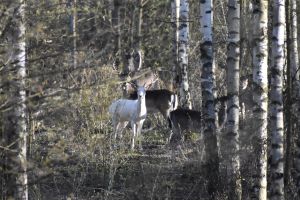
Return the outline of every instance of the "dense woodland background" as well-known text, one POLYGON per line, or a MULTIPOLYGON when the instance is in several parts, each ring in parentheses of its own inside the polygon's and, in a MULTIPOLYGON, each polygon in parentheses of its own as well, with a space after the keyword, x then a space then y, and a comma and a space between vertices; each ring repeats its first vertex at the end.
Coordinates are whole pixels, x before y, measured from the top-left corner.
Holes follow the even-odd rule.
MULTIPOLYGON (((0 199, 200 199, 266 199, 262 191, 272 199, 300 199, 300 150, 299 133, 300 105, 298 45, 299 2, 295 0, 276 1, 220 0, 209 1, 181 0, 181 4, 188 5, 188 18, 179 18, 179 27, 174 20, 174 0, 0 0, 0 7, 0 152, 0 199), (176 157, 170 156, 174 150, 166 141, 171 131, 166 120, 159 113, 147 116, 142 133, 142 150, 131 151, 128 144, 131 133, 129 126, 119 148, 114 148, 113 129, 107 109, 113 100, 124 97, 123 85, 149 72, 155 73, 158 78, 155 89, 167 89, 179 94, 176 81, 186 81, 178 68, 178 53, 174 52, 177 43, 176 32, 188 23, 188 34, 186 46, 188 61, 186 66, 190 99, 193 110, 202 111, 209 102, 214 112, 212 134, 217 139, 216 148, 208 146, 212 140, 207 139, 208 132, 203 131, 187 133, 181 145, 184 157, 176 150, 176 157), (239 26, 240 39, 232 46, 239 47, 236 60, 238 64, 239 93, 228 94, 228 83, 230 71, 228 53, 230 49, 229 27, 234 26, 228 18, 229 7, 240 10, 239 26), (212 47, 209 78, 213 84, 211 100, 206 98, 203 84, 205 64, 210 47, 204 45, 210 43, 212 47), (212 16, 212 42, 207 42, 203 29, 203 7, 209 5, 213 6, 212 16), (257 97, 255 91, 268 94, 257 99, 269 104, 268 117, 260 118, 252 112, 259 110, 252 96, 257 97), (260 66, 268 73, 262 75, 268 83, 260 88, 256 83, 255 58, 268 60, 260 66), (279 112, 283 112, 282 126, 276 129, 282 132, 276 135, 272 130, 273 108, 273 104, 280 106, 279 112), (142 52, 142 67, 138 72, 132 71, 135 66, 135 60, 128 61, 137 51, 142 52), (275 47, 276 41, 282 41, 274 36, 275 25, 283 25, 283 45, 275 47), (281 49, 283 53, 281 71, 273 67, 276 49, 281 49), (230 107, 240 108, 239 124, 229 120, 230 107), (268 41, 266 50, 259 55, 255 54, 256 42, 268 41), (268 125, 268 136, 261 136, 257 127, 264 119, 268 125), (282 92, 282 103, 279 98, 274 100, 270 92, 272 87, 282 92), (267 27, 258 30, 256 24, 265 13, 267 27), (241 102, 235 106, 227 106, 232 94, 241 102), (229 123, 237 124, 238 130, 230 135, 227 130, 229 123), (257 184, 257 180, 266 174, 267 188, 257 184), (281 13, 273 7, 279 3, 285 5, 281 13), (282 87, 271 84, 274 79, 282 81, 282 87), (257 173, 257 169, 263 169, 266 163, 266 173, 257 173), (234 140, 234 151, 228 138, 234 140), (274 21, 285 18, 285 22, 274 21), (262 34, 257 40, 257 34, 262 34), (266 158, 264 163, 259 161, 266 158)), ((203 129, 207 130, 207 120, 204 116, 203 129)))

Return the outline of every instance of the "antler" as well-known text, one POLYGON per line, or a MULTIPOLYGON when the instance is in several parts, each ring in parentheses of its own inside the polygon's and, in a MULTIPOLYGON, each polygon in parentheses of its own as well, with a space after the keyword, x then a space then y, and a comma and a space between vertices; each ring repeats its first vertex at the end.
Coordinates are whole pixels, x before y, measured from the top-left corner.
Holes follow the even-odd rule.
POLYGON ((137 69, 138 72, 141 68, 142 66, 142 55, 141 50, 138 50, 137 52, 139 56, 139 65, 137 69))

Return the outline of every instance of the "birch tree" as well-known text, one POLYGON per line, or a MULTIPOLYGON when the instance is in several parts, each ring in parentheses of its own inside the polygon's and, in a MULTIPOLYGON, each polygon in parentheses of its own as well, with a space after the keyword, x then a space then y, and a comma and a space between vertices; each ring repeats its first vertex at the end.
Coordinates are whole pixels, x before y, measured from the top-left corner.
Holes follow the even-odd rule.
POLYGON ((227 164, 227 171, 229 191, 228 199, 241 199, 242 192, 240 174, 240 159, 238 154, 239 148, 239 82, 240 76, 239 72, 240 58, 240 2, 237 0, 229 0, 228 5, 228 15, 227 19, 228 25, 228 43, 227 47, 228 51, 227 64, 227 73, 228 99, 227 103, 228 113, 226 127, 226 133, 225 137, 227 146, 225 157, 227 164))
POLYGON ((180 98, 181 106, 187 108, 191 108, 192 107, 191 102, 189 89, 188 76, 188 52, 189 44, 188 46, 189 40, 189 21, 188 23, 189 17, 189 1, 187 0, 180 0, 180 7, 179 28, 179 44, 178 51, 179 60, 178 60, 181 72, 180 75, 180 98))
POLYGON ((272 55, 271 76, 270 103, 271 101, 270 109, 271 127, 270 125, 271 133, 271 141, 272 145, 271 154, 271 182, 270 199, 284 199, 284 184, 283 175, 284 171, 283 154, 283 144, 284 140, 283 129, 283 111, 282 88, 283 84, 282 82, 284 62, 284 44, 285 40, 284 36, 285 28, 285 0, 273 0, 273 16, 272 47, 272 55))
MULTIPOLYGON (((297 39, 298 41, 297 34, 297 1, 295 0, 291 0, 290 25, 291 23, 291 32, 290 47, 291 45, 290 51, 290 55, 288 55, 290 60, 290 73, 292 80, 292 97, 293 105, 292 109, 298 111, 295 113, 300 113, 300 96, 299 65, 299 61, 297 39)), ((295 164, 296 174, 296 185, 298 192, 298 196, 300 193, 300 133, 299 129, 300 125, 300 118, 298 114, 297 114, 293 116, 296 124, 294 130, 295 130, 298 137, 298 139, 296 142, 296 147, 297 145, 296 152, 295 164)), ((289 166, 291 165, 286 165, 288 168, 286 173, 289 174, 289 166)), ((286 161, 291 161, 286 158, 286 161)))
POLYGON ((253 123, 254 133, 253 138, 254 152, 256 156, 255 168, 254 170, 253 179, 252 198, 258 199, 262 200, 267 199, 267 121, 268 99, 268 79, 267 75, 268 63, 268 0, 259 0, 257 1, 253 1, 253 11, 252 15, 253 19, 253 42, 252 40, 253 48, 253 100, 254 104, 253 111, 253 123))
POLYGON ((201 61, 201 67, 202 71, 201 78, 202 102, 203 124, 205 149, 207 156, 206 164, 208 172, 207 174, 208 182, 208 192, 212 199, 214 199, 217 188, 219 168, 219 160, 217 140, 216 131, 216 118, 215 107, 214 102, 216 97, 215 90, 216 92, 215 83, 215 68, 213 56, 213 47, 212 43, 213 35, 213 11, 212 0, 204 0, 200 2, 200 29, 202 36, 200 43, 201 61))
POLYGON ((8 151, 7 154, 7 164, 11 170, 9 175, 7 176, 6 185, 8 192, 5 196, 8 199, 20 199, 24 200, 28 199, 28 187, 26 150, 27 142, 25 102, 26 98, 25 89, 25 78, 26 74, 25 61, 25 17, 25 2, 22 0, 13 0, 10 9, 14 10, 7 37, 10 49, 8 50, 11 57, 9 64, 5 67, 8 67, 7 72, 12 73, 5 77, 9 83, 9 87, 4 89, 11 106, 3 113, 4 117, 4 122, 3 120, 5 138, 8 151))
POLYGON ((179 34, 178 30, 179 24, 179 16, 180 0, 172 0, 171 5, 171 16, 173 32, 173 44, 172 48, 173 60, 172 58, 173 64, 173 87, 176 91, 178 87, 179 88, 180 88, 179 83, 180 68, 178 66, 178 42, 179 34))

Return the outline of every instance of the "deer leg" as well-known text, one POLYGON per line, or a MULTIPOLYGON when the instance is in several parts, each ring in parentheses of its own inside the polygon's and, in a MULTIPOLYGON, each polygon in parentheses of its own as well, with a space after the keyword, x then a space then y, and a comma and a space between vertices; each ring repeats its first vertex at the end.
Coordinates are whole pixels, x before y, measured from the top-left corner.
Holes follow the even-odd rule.
POLYGON ((165 112, 164 110, 160 110, 160 113, 163 115, 164 119, 167 119, 169 115, 168 116, 168 111, 165 112))
POLYGON ((168 125, 170 130, 170 134, 168 138, 167 136, 166 143, 169 144, 170 144, 171 139, 174 133, 173 132, 173 128, 174 128, 172 123, 172 119, 171 121, 170 116, 167 117, 168 125))
POLYGON ((119 136, 121 140, 122 138, 124 129, 125 129, 128 123, 129 122, 121 122, 119 126, 120 127, 120 131, 119 136))
POLYGON ((114 135, 114 140, 116 140, 118 134, 119 124, 120 123, 113 122, 114 132, 115 132, 114 135))
POLYGON ((170 136, 169 137, 169 143, 170 141, 171 145, 176 144, 180 141, 181 135, 181 130, 180 125, 176 124, 177 123, 172 123, 172 127, 170 136))
POLYGON ((141 136, 142 135, 141 132, 144 120, 140 121, 137 125, 137 140, 139 140, 139 149, 142 149, 141 136))
POLYGON ((136 124, 133 122, 131 123, 133 134, 132 136, 131 149, 134 150, 135 141, 136 133, 137 135, 136 131, 137 133, 136 124))
POLYGON ((169 144, 170 144, 171 139, 173 135, 174 134, 172 128, 170 131, 170 135, 169 136, 166 140, 166 143, 169 144))
POLYGON ((123 143, 122 138, 124 129, 125 129, 128 123, 129 122, 119 122, 117 126, 118 131, 117 129, 115 136, 115 142, 117 138, 116 134, 117 135, 118 134, 120 144, 122 147, 123 143))
POLYGON ((184 153, 183 149, 182 148, 180 143, 176 148, 177 148, 177 149, 181 155, 183 157, 180 157, 184 160, 187 160, 187 158, 184 153))
POLYGON ((112 141, 113 146, 115 149, 116 145, 116 139, 118 134, 119 128, 120 123, 115 121, 116 120, 113 120, 114 134, 112 141))
POLYGON ((177 156, 178 156, 184 160, 187 160, 187 157, 186 157, 182 148, 182 129, 181 131, 180 126, 174 126, 172 130, 173 134, 173 136, 174 137, 170 138, 171 151, 171 157, 174 161, 175 160, 177 156))

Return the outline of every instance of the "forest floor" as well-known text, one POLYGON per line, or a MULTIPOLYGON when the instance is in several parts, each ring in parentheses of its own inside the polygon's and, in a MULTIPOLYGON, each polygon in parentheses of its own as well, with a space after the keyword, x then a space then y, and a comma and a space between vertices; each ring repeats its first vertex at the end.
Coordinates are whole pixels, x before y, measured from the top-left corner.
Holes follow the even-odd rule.
POLYGON ((173 155, 171 148, 161 142, 144 141, 142 150, 130 151, 128 147, 124 145, 117 148, 113 148, 105 143, 109 138, 90 137, 89 139, 78 136, 65 135, 64 139, 57 136, 49 137, 49 133, 46 135, 41 135, 36 140, 36 145, 32 150, 32 165, 30 185, 30 195, 31 199, 124 199, 132 200, 137 199, 171 199, 178 200, 207 199, 205 175, 203 164, 202 152, 203 148, 199 148, 199 144, 192 143, 186 144, 182 148, 185 158, 182 155, 177 149, 173 155))

